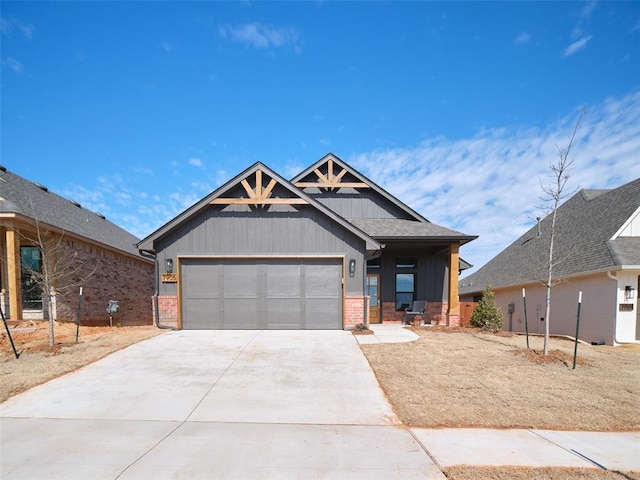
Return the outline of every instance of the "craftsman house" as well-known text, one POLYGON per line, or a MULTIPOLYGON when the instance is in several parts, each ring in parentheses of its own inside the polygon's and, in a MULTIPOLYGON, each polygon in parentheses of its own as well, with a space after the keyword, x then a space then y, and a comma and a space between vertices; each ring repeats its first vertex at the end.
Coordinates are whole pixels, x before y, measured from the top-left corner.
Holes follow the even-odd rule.
MULTIPOLYGON (((556 237, 554 243, 554 283, 551 298, 550 330, 552 334, 575 336, 579 292, 582 291, 581 316, 579 338, 588 342, 612 344, 640 342, 640 315, 638 311, 638 290, 640 286, 640 178, 614 189, 608 190, 581 190, 559 207, 557 211, 556 237)), ((476 272, 461 280, 461 298, 465 301, 477 300, 486 286, 491 285, 495 293, 495 299, 504 314, 504 331, 525 332, 524 304, 521 290, 525 288, 527 311, 527 327, 530 333, 544 333, 546 287, 541 282, 546 276, 551 217, 547 217, 523 235, 476 272)))
POLYGON ((54 320, 75 322, 78 318, 79 290, 83 288, 83 300, 80 318, 83 325, 108 325, 110 320, 106 309, 110 300, 118 302, 119 311, 111 317, 114 324, 129 325, 150 324, 153 318, 149 299, 153 293, 153 261, 140 255, 134 245, 140 240, 109 221, 102 215, 88 210, 76 202, 68 200, 50 191, 43 185, 29 181, 0 166, 0 308, 11 321, 48 319, 48 299, 43 297, 41 276, 47 264, 57 292, 52 302, 54 320))
POLYGON ((328 154, 289 181, 260 163, 253 165, 141 241, 137 247, 146 254, 154 255, 160 268, 156 278, 158 295, 154 296, 156 321, 161 325, 187 329, 343 329, 365 322, 375 323, 401 320, 405 309, 412 306, 413 301, 428 301, 424 320, 455 326, 459 320, 458 277, 462 263, 459 257, 459 247, 475 238, 434 224, 388 193, 334 155, 328 154))

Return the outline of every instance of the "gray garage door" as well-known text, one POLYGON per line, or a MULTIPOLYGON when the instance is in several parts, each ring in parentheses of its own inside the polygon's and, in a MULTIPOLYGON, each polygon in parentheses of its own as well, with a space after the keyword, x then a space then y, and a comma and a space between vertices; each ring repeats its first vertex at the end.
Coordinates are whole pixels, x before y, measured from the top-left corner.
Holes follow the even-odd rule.
POLYGON ((342 329, 342 260, 335 259, 182 259, 180 264, 182 319, 183 328, 188 329, 342 329))

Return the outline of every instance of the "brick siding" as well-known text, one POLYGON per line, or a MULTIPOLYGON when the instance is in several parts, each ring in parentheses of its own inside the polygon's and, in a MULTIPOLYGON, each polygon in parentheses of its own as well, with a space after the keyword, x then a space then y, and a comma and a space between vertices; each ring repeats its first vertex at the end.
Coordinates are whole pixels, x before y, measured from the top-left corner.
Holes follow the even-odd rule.
MULTIPOLYGON (((74 248, 81 252, 87 259, 74 274, 80 279, 90 275, 82 284, 83 292, 81 315, 81 325, 109 325, 109 315, 106 310, 110 300, 118 301, 119 311, 113 315, 113 324, 125 326, 153 324, 152 309, 148 299, 152 296, 154 265, 146 261, 74 242, 74 248)), ((76 291, 56 296, 56 320, 61 321, 77 321, 78 314, 79 286, 76 291)), ((44 308, 46 313, 46 301, 44 308)))
MULTIPOLYGON (((447 313, 448 309, 448 302, 427 302, 427 306, 425 314, 425 322, 437 325, 444 325, 455 326, 459 325, 460 317, 452 315, 450 317, 447 313)), ((396 311, 395 306, 395 302, 382 302, 382 322, 403 322, 403 311, 396 311)))

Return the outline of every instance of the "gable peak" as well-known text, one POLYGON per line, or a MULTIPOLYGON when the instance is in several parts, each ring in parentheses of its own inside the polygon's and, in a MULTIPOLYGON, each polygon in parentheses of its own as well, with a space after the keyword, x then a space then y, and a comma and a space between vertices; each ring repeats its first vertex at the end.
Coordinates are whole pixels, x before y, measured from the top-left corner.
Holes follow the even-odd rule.
POLYGON ((327 190, 331 190, 343 188, 370 188, 369 184, 355 177, 353 170, 347 164, 331 153, 329 153, 300 176, 294 179, 294 185, 299 188, 318 188, 327 190))

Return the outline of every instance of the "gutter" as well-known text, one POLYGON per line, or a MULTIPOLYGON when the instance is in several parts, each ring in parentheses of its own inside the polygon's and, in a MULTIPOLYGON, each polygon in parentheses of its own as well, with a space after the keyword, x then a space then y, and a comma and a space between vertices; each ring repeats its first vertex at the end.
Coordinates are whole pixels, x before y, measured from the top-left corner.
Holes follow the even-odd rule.
POLYGON ((151 250, 147 250, 139 249, 140 255, 146 258, 152 259, 154 262, 154 293, 153 297, 154 307, 154 322, 157 328, 162 329, 175 330, 179 330, 178 328, 160 323, 159 314, 158 302, 159 290, 159 274, 158 276, 159 268, 157 259, 157 255, 151 250))
MULTIPOLYGON (((617 314, 616 312, 614 319, 614 344, 622 344, 620 345, 629 344, 638 344, 638 341, 624 342, 619 341, 617 337, 617 314)), ((616 292, 617 290, 617 286, 618 280, 617 276, 613 275, 611 271, 607 271, 606 273, 609 278, 615 281, 616 281, 616 292)), ((616 294, 616 305, 617 303, 617 292, 616 294)))

